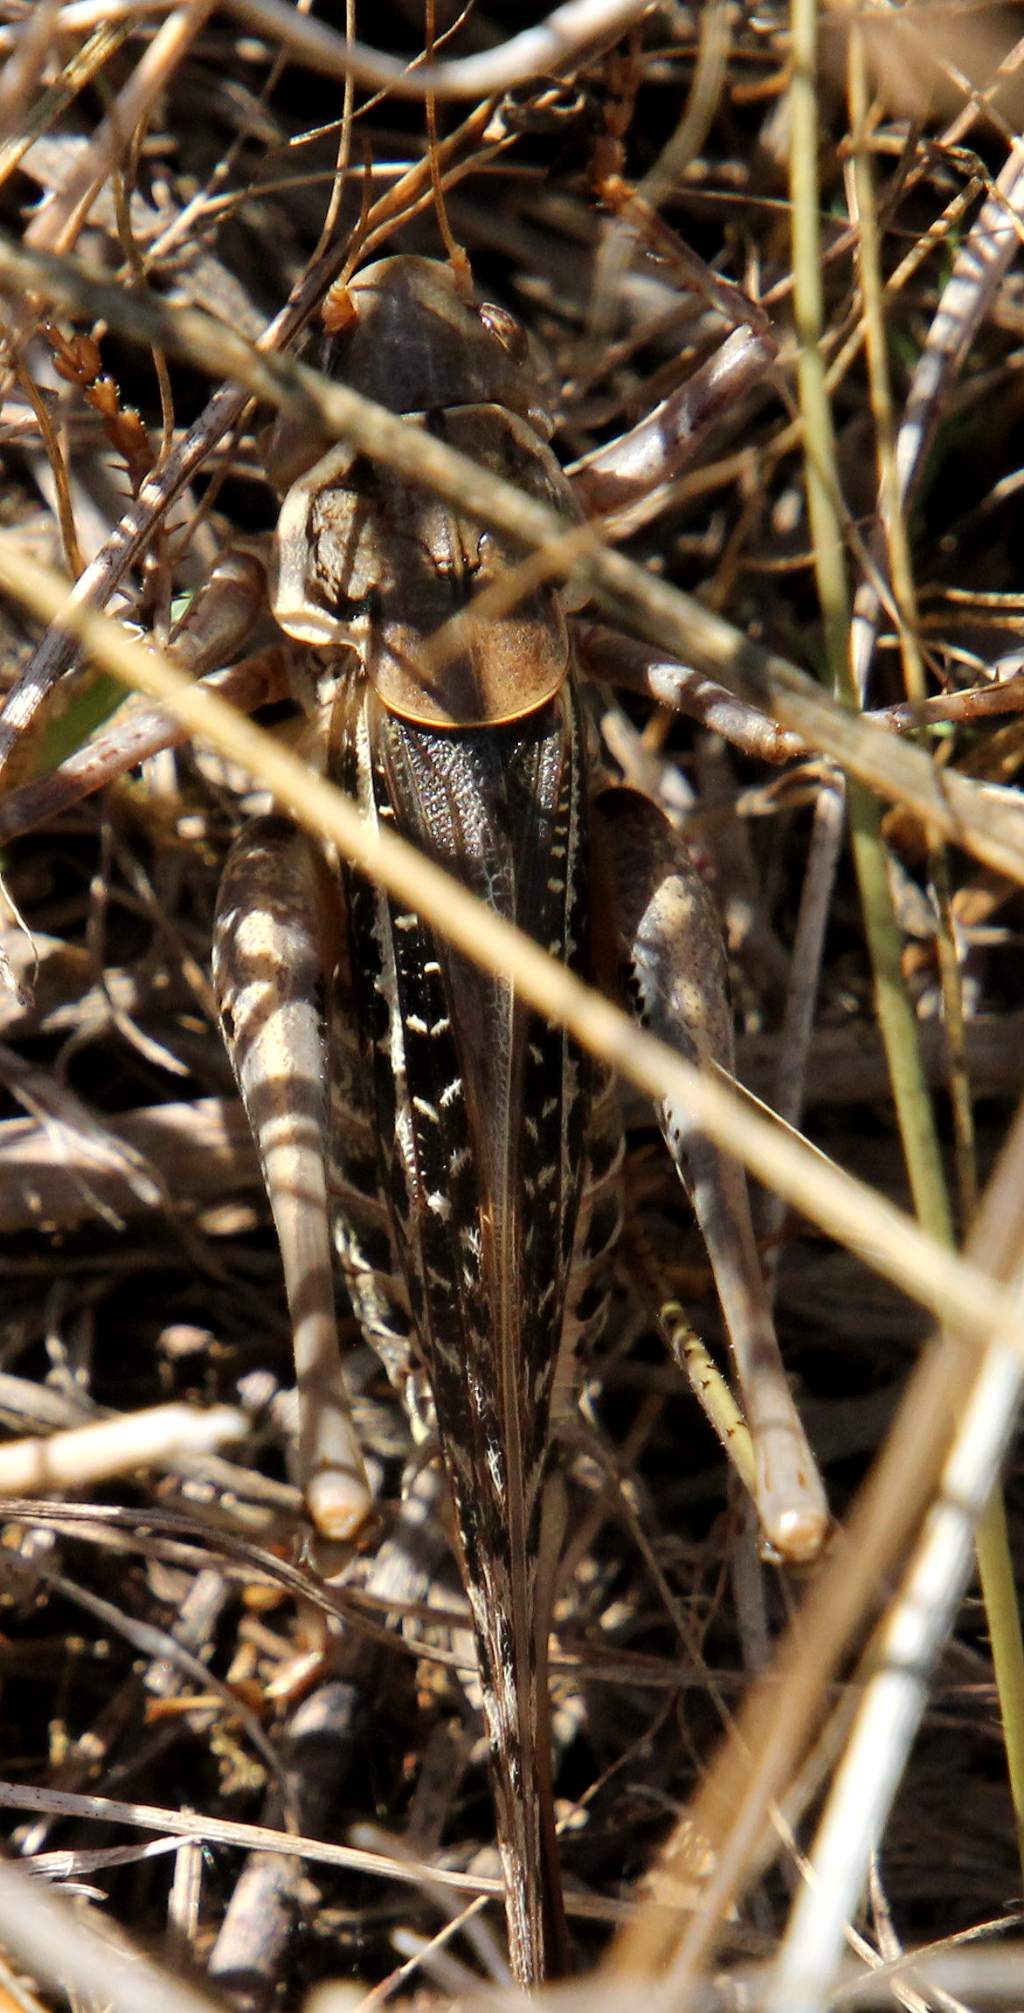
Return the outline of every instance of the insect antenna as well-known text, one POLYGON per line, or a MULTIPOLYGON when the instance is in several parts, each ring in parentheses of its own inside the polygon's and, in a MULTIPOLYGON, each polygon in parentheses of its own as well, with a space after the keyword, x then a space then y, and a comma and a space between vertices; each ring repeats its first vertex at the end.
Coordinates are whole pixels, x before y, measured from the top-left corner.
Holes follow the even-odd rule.
MULTIPOLYGON (((425 102, 429 161, 434 202, 439 228, 460 297, 471 305, 475 302, 471 269, 467 251, 457 240, 452 229, 446 203, 438 149, 437 110, 435 93, 427 92, 425 102)), ((432 64, 435 56, 436 0, 425 0, 425 38, 427 63, 432 64)))

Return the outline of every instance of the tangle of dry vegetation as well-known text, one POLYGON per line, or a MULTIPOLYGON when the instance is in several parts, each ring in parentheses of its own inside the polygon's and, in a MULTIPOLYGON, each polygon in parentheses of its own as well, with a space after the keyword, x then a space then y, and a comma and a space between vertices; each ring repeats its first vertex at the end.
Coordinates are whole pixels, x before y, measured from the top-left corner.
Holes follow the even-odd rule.
MULTIPOLYGON (((241 654, 231 644, 277 504, 264 467, 271 404, 337 428, 376 425, 291 364, 332 280, 385 250, 445 255, 436 188, 479 295, 510 307, 537 344, 562 459, 606 544, 569 539, 544 562, 593 591, 577 630, 592 667, 630 688, 594 701, 606 761, 681 821, 713 877, 730 942, 740 1080, 861 1187, 710 1097, 708 1116, 766 1178, 757 1220, 787 1364, 843 1530, 805 1580, 761 1560, 747 1502, 651 1319, 658 1303, 681 1302, 714 1356, 721 1342, 705 1262, 642 1101, 628 1101, 627 1222, 609 1319, 567 1455, 575 1517, 553 1648, 557 1795, 576 1971, 609 2007, 656 1988, 673 2007, 762 2003, 784 2013, 840 2004, 855 1987, 885 2003, 1018 2005, 1024 1718, 1011 1580, 1024 1506, 1011 1446, 1021 1371, 1021 934, 1024 597, 1019 564, 1024 80, 1011 10, 985 6, 824 9, 805 100, 815 9, 705 4, 353 4, 348 63, 342 7, 215 1, 0 0, 0 546, 4 885, 0 1143, 2 1635, 0 1992, 12 2006, 299 2008, 430 1993, 448 2001, 505 1974, 479 1697, 439 1480, 350 1320, 350 1381, 382 1513, 359 1556, 326 1586, 311 1566, 293 1469, 294 1401, 287 1320, 259 1177, 215 1024, 208 970, 212 899, 228 842, 262 796, 239 752, 191 745, 151 697, 123 701, 131 653, 45 621, 46 567, 74 580, 73 605, 108 614, 273 727, 293 732, 280 634, 264 613, 241 654), (986 1616, 970 1578, 971 1534, 1005 1455, 1005 1503, 983 1513, 986 1616), (652 668, 694 719, 639 696, 652 668), (821 242, 812 284, 799 245, 821 242)), ((585 1036, 587 1004, 552 992, 551 1007, 585 1036)), ((665 1318, 681 1360, 698 1350, 681 1314, 665 1318)), ((493 492, 480 509, 504 524, 517 501, 493 492)), ((459 487, 442 451, 424 478, 459 487)), ((656 1057, 622 1064, 649 1087, 656 1057)), ((524 555, 539 536, 523 502, 524 555)))

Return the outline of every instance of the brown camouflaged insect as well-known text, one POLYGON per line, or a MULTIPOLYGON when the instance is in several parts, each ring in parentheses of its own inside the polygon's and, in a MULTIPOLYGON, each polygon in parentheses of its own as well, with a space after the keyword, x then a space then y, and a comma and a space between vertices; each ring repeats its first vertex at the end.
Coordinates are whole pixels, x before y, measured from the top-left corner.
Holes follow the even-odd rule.
MULTIPOLYGON (((214 967, 229 1048, 260 1151, 283 1253, 296 1346, 305 1486, 312 1519, 330 1537, 358 1529, 371 1500, 338 1360, 331 1267, 339 1261, 362 1329, 414 1406, 432 1408, 454 1506, 462 1571, 473 1617, 491 1758, 513 1972, 524 1987, 566 1970, 567 1938, 553 1817, 546 1644, 564 1524, 564 1493, 553 1452, 552 1411, 572 1394, 574 1361, 603 1314, 598 1270, 618 1234, 621 1123, 613 1084, 572 1041, 386 894, 325 859, 294 827, 275 817, 242 837, 224 874, 214 967)), ((681 841, 652 804, 598 775, 596 794, 562 589, 545 580, 503 613, 475 619, 471 603, 518 562, 511 544, 347 447, 291 441, 277 543, 274 611, 283 630, 316 650, 332 691, 327 766, 371 820, 391 824, 575 970, 625 991, 640 1020, 693 1057, 732 1067, 724 955, 712 903, 681 841), (456 615, 464 618, 440 667, 429 641, 456 615)), ((473 306, 440 263, 402 255, 369 267, 350 284, 348 324, 330 339, 329 368, 365 394, 450 442, 571 519, 580 511, 556 459, 521 331, 503 311, 473 306)), ((758 1508, 767 1538, 788 1559, 813 1557, 827 1528, 825 1499, 781 1366, 752 1233, 744 1177, 672 1106, 660 1120, 709 1249, 755 1446, 758 1508)))

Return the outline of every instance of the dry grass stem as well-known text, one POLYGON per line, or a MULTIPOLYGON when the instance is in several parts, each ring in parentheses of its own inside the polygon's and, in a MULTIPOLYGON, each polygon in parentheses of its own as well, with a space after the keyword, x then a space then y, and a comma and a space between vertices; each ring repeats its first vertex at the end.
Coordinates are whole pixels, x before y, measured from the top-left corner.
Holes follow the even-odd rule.
MULTIPOLYGON (((768 2002, 772 2013, 799 2013, 820 2003, 821 1982, 836 1970, 842 1950, 844 1925, 853 1913, 875 1853, 926 1701, 930 1675, 969 1578, 975 1536, 1017 1421, 1022 1387, 1020 1365, 1006 1348, 994 1343, 958 1404, 954 1437, 921 1535, 900 1586, 889 1605, 865 1657, 867 1681, 810 1857, 810 1877, 795 1906, 768 2002)), ((1019 1280, 1024 1228, 1024 1113, 1018 1120, 968 1246, 995 1275, 1019 1280)))
MULTIPOLYGON (((935 830, 1000 870, 1024 880, 1024 811, 996 791, 979 789, 955 774, 938 772, 928 758, 832 702, 793 663, 759 649, 700 603, 661 582, 602 544, 596 534, 585 550, 574 528, 450 446, 405 423, 371 401, 301 365, 261 355, 222 327, 195 311, 172 313, 150 301, 130 300, 67 261, 21 251, 0 238, 0 285, 15 289, 37 287, 49 298, 72 309, 101 316, 140 339, 197 359, 217 375, 242 381, 252 393, 328 435, 342 436, 401 475, 432 490, 529 546, 570 538, 574 561, 566 570, 575 587, 589 590, 608 611, 661 647, 704 668, 878 793, 904 803, 935 830)), ((71 608, 81 605, 88 592, 84 575, 71 608)))
POLYGON ((225 1406, 204 1411, 175 1404, 54 1434, 47 1439, 14 1441, 0 1447, 0 1493, 9 1497, 81 1489, 153 1464, 165 1466, 183 1456, 203 1456, 244 1437, 250 1426, 244 1415, 225 1406))
POLYGON ((844 1241, 914 1298, 982 1344, 997 1335, 1024 1353, 1024 1326, 1014 1301, 979 1272, 920 1232, 916 1224, 739 1101, 721 1080, 701 1072, 630 1019, 510 925, 503 922, 413 847, 390 831, 363 824, 353 803, 253 724, 242 719, 208 687, 191 686, 169 661, 133 641, 117 625, 93 611, 74 608, 60 576, 37 565, 15 541, 0 539, 0 583, 51 621, 73 627, 93 655, 110 670, 175 710, 193 734, 212 743, 269 786, 277 803, 439 928, 466 955, 512 978, 519 992, 654 1100, 675 1098, 716 1141, 786 1196, 792 1206, 844 1241))

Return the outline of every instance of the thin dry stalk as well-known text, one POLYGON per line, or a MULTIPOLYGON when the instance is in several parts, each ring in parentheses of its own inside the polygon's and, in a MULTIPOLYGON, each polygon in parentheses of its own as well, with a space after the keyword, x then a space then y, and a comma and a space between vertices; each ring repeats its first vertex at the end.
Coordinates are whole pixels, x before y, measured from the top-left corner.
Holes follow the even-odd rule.
POLYGON ((34 562, 16 540, 0 540, 0 583, 46 618, 71 627, 104 666, 175 710, 194 736, 207 739, 263 781, 297 821, 340 848, 369 877, 381 881, 473 959, 512 978, 519 992, 655 1101, 675 1098, 719 1144, 786 1196, 791 1205, 845 1242, 912 1296, 981 1344, 996 1334, 1024 1351, 1024 1331, 1014 1301, 977 1271, 926 1236, 906 1217, 736 1098, 721 1080, 702 1074, 663 1043, 639 1030, 634 1022, 517 930, 505 923, 427 858, 387 829, 365 826, 351 800, 233 710, 210 689, 191 686, 170 661, 132 641, 119 627, 94 611, 73 608, 62 577, 34 562))
MULTIPOLYGON (((168 510, 240 417, 246 405, 245 390, 229 382, 216 391, 201 414, 143 484, 135 500, 76 585, 81 604, 104 606, 130 567, 147 548, 168 510)), ((6 701, 0 721, 0 776, 25 735, 29 733, 56 683, 75 654, 66 637, 50 632, 31 656, 6 701)), ((345 262, 348 247, 343 240, 307 271, 258 340, 257 349, 272 354, 293 341, 345 262)), ((401 178, 369 215, 368 224, 382 227, 429 198, 430 170, 421 162, 401 178)), ((488 109, 471 115, 440 150, 446 162, 484 129, 488 109)), ((122 326, 117 304, 126 296, 110 288, 108 301, 114 316, 101 316, 115 327, 122 326)), ((152 346, 165 347, 159 336, 152 346)))
MULTIPOLYGON (((758 648, 698 602, 604 546, 595 533, 590 539, 473 461, 351 390, 301 365, 262 355, 205 316, 192 311, 173 312, 126 296, 92 278, 72 262, 22 251, 0 237, 0 282, 7 288, 32 288, 65 305, 109 320, 137 339, 202 361, 207 369, 241 381, 250 391, 329 437, 342 436, 401 475, 458 504, 479 521, 497 526, 527 547, 563 543, 566 575, 576 587, 591 592, 613 615, 684 662, 693 661, 840 765, 870 789, 909 807, 927 824, 998 869, 1024 881, 1024 815, 1018 805, 951 772, 940 774, 926 757, 834 703, 790 661, 758 648)), ((78 582, 71 608, 77 611, 95 589, 87 574, 78 582)), ((8 708, 8 728, 14 737, 25 729, 24 713, 8 708)), ((239 410, 233 404, 219 431, 231 422, 239 410)))
POLYGON ((100 1482, 147 1467, 169 1465, 183 1456, 203 1456, 246 1436, 250 1425, 244 1414, 227 1407, 215 1407, 206 1411, 174 1404, 57 1433, 48 1438, 9 1442, 0 1448, 0 1495, 26 1496, 87 1488, 100 1482))
MULTIPOLYGON (((1022 1386, 1020 1367, 1012 1353, 993 1343, 958 1403, 955 1432, 921 1536, 900 1586, 880 1624, 866 1657, 869 1675, 810 1857, 810 1877, 795 1906, 767 2002, 772 2013, 819 2013, 842 1952, 845 1925, 855 1909, 885 1825, 927 1698, 931 1673, 968 1581, 976 1531, 1017 1422, 1022 1386)), ((979 1217, 969 1247, 997 1277, 1020 1280, 1020 1254, 1024 1237, 1024 1116, 1021 1112, 979 1217)))

